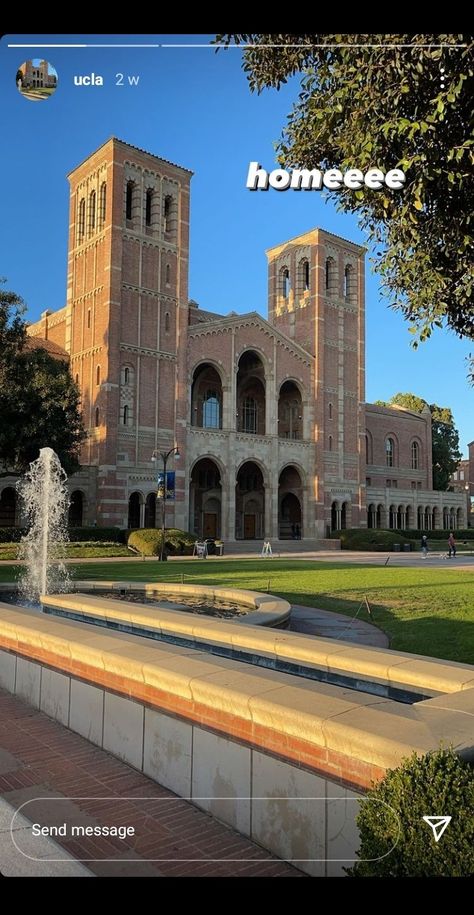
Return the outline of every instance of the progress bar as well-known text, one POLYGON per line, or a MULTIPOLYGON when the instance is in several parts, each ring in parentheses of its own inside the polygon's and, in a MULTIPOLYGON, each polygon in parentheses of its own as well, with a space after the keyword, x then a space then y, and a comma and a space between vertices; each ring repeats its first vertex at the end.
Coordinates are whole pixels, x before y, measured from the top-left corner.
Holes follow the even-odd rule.
POLYGON ((394 44, 390 43, 372 44, 357 44, 347 43, 325 44, 261 44, 244 44, 234 45, 222 43, 207 44, 189 43, 149 43, 133 44, 103 43, 99 44, 81 43, 44 44, 22 43, 11 43, 6 46, 12 48, 114 48, 166 48, 170 49, 199 48, 205 48, 214 50, 218 48, 246 50, 251 48, 258 49, 319 48, 323 49, 334 48, 351 48, 355 49, 368 48, 398 48, 407 49, 446 48, 451 49, 468 47, 468 44, 451 44, 447 43, 433 44, 394 44))

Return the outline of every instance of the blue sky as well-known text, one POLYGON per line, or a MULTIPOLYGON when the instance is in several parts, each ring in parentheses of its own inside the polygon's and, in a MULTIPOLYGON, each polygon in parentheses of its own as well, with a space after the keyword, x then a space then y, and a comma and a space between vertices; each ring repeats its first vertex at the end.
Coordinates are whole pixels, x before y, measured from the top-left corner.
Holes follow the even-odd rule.
MULTIPOLYGON (((324 202, 318 192, 252 193, 244 187, 249 161, 257 160, 268 169, 275 167, 274 146, 300 85, 296 79, 279 91, 252 96, 241 68, 241 51, 189 47, 189 43, 206 41, 202 36, 53 36, 9 35, 0 42, 0 92, 4 141, 1 145, 3 219, 0 225, 1 274, 7 277, 9 287, 22 295, 28 304, 28 320, 36 320, 42 310, 65 305, 68 210, 67 172, 112 135, 192 169, 190 295, 205 308, 221 312, 257 310, 266 317, 267 282, 265 249, 316 225, 363 244, 365 240, 354 217, 337 213, 333 202, 324 202), (25 59, 44 55, 58 72, 58 88, 51 98, 39 104, 22 97, 14 84, 17 68, 25 59), (188 43, 187 48, 30 48, 7 48, 8 43, 31 42, 50 43, 188 43), (73 75, 99 73, 105 82, 102 87, 74 86, 73 75), (127 76, 139 76, 139 86, 127 86, 127 76), (115 86, 118 73, 124 74, 124 86, 115 86)), ((366 400, 387 399, 398 391, 409 391, 453 409, 463 453, 474 436, 473 390, 466 380, 466 358, 474 347, 444 331, 437 331, 428 343, 412 351, 407 323, 380 299, 378 278, 366 270, 367 339, 366 400)))

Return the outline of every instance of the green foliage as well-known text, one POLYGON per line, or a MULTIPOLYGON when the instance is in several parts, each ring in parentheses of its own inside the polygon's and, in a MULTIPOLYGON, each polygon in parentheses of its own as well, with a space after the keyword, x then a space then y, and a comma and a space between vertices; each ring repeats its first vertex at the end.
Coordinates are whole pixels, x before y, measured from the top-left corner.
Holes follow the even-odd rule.
MULTIPOLYGON (((426 534, 430 541, 447 541, 450 531, 444 530, 432 530, 428 531, 424 530, 406 530, 405 533, 416 541, 421 540, 421 535, 426 534)), ((467 540, 474 539, 474 528, 469 529, 461 529, 457 531, 454 528, 453 532, 457 541, 460 542, 467 540)))
POLYGON ((73 542, 87 541, 88 542, 97 542, 102 541, 118 543, 125 543, 125 531, 117 527, 70 527, 68 530, 69 540, 73 542))
POLYGON ((347 529, 338 531, 332 533, 332 537, 341 539, 341 548, 344 550, 378 551, 385 552, 393 549, 394 544, 400 544, 402 549, 404 544, 410 545, 413 550, 417 543, 410 537, 409 539, 406 532, 394 530, 370 529, 347 529))
POLYGON ((474 337, 474 264, 472 259, 474 194, 473 176, 474 72, 472 44, 468 35, 399 34, 385 35, 382 47, 379 35, 251 34, 218 35, 217 41, 255 44, 243 51, 243 67, 252 91, 281 87, 295 74, 301 74, 301 89, 276 148, 281 167, 328 168, 403 168, 407 178, 404 190, 373 192, 366 188, 353 192, 346 189, 337 193, 340 210, 356 213, 374 248, 373 265, 382 278, 383 289, 392 307, 400 309, 411 325, 414 347, 444 322, 461 336, 474 337), (442 66, 447 78, 443 89, 439 78, 442 66), (449 47, 463 43, 466 47, 449 47))
POLYGON ((65 470, 69 474, 78 469, 80 447, 86 436, 81 417, 79 392, 70 374, 67 362, 53 358, 47 351, 27 346, 26 325, 22 317, 25 307, 23 300, 14 293, 0 289, 0 464, 7 470, 22 472, 38 457, 40 448, 48 446, 55 450, 65 470))
MULTIPOLYGON (((160 556, 161 548, 162 533, 160 529, 150 528, 131 531, 128 540, 128 545, 143 554, 149 556, 160 556)), ((192 555, 194 544, 197 539, 196 535, 177 529, 167 529, 165 536, 165 548, 167 552, 185 555, 192 555)))
POLYGON ((411 877, 448 877, 473 876, 474 870, 474 770, 471 764, 462 760, 451 750, 442 749, 419 758, 414 754, 396 769, 388 771, 383 780, 367 794, 367 799, 384 803, 362 803, 357 820, 361 837, 358 862, 347 871, 350 876, 411 877), (422 820, 425 815, 432 816, 449 815, 453 817, 440 841, 436 844, 431 828, 422 820))
POLYGON ((388 406, 397 405, 421 414, 426 407, 430 409, 432 420, 432 446, 433 488, 437 490, 446 491, 452 474, 456 469, 462 455, 459 449, 459 435, 454 425, 454 419, 450 407, 441 407, 436 404, 429 404, 422 398, 412 393, 396 393, 388 402, 382 401, 376 401, 377 405, 388 406))

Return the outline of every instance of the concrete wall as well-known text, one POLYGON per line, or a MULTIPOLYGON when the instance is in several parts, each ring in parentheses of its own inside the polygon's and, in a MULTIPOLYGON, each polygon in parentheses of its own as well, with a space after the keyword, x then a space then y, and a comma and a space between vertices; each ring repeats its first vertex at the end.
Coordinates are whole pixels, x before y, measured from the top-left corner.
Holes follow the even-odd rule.
POLYGON ((361 794, 247 746, 98 687, 0 649, 0 687, 21 697, 30 704, 182 797, 190 799, 200 807, 282 858, 293 860, 296 866, 315 877, 344 875, 343 866, 349 867, 359 845, 359 836, 355 822, 361 794))

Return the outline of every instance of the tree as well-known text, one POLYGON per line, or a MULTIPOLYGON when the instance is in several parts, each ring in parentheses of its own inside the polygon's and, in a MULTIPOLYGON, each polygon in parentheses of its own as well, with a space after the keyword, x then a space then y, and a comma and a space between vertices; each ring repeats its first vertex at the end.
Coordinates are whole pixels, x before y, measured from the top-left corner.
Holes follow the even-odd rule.
POLYGON ((421 414, 426 407, 430 409, 432 420, 432 447, 433 485, 434 489, 444 491, 448 489, 450 478, 462 457, 459 447, 459 435, 454 425, 454 418, 450 408, 427 403, 424 399, 412 393, 397 393, 387 402, 381 400, 374 403, 383 406, 397 405, 421 414))
POLYGON ((55 450, 68 475, 78 469, 80 446, 86 436, 81 417, 79 392, 70 374, 67 362, 54 358, 44 349, 30 347, 23 315, 26 307, 21 297, 0 287, 0 466, 7 472, 23 472, 31 462, 38 457, 39 449, 48 446, 55 450))
POLYGON ((382 46, 378 35, 227 34, 217 36, 216 42, 258 45, 244 49, 243 65, 252 91, 281 87, 292 76, 302 73, 301 90, 277 146, 277 158, 282 167, 358 169, 365 171, 371 167, 403 169, 407 177, 403 191, 341 190, 338 203, 340 210, 356 213, 374 246, 374 263, 382 278, 382 288, 392 307, 398 308, 410 322, 415 345, 430 336, 433 326, 447 325, 459 335, 474 338, 474 267, 472 259, 474 211, 473 151, 474 137, 474 70, 473 47, 464 35, 384 35, 382 46))
POLYGON ((461 759, 451 750, 441 749, 419 758, 414 754, 397 768, 389 771, 378 785, 369 791, 356 819, 360 830, 361 844, 358 854, 360 860, 346 872, 353 877, 379 876, 384 877, 437 877, 473 876, 474 870, 474 819, 472 815, 474 800, 474 772, 472 764, 461 759), (430 826, 423 821, 424 815, 452 815, 452 820, 439 843, 435 842, 430 826))

